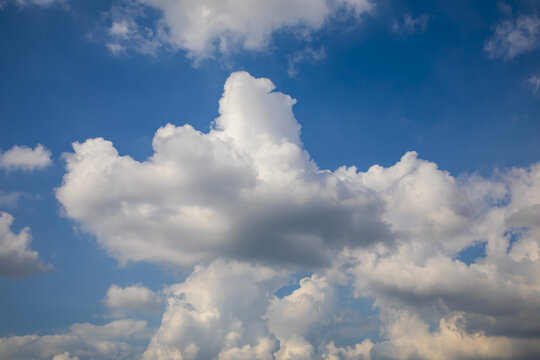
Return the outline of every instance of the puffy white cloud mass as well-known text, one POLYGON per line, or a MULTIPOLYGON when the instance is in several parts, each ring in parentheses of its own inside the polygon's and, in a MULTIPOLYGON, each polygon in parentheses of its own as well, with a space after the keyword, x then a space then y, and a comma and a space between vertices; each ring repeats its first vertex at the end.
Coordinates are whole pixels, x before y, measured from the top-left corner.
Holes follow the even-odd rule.
POLYGON ((175 50, 185 50, 190 57, 197 59, 209 57, 218 52, 224 54, 238 49, 261 50, 266 48, 273 33, 282 30, 292 30, 299 36, 308 37, 310 33, 322 27, 329 18, 336 16, 342 11, 351 12, 357 16, 371 10, 374 5, 368 0, 253 0, 249 1, 235 0, 129 0, 113 7, 109 13, 110 23, 108 32, 109 48, 114 52, 119 52, 129 48, 145 53, 154 53, 160 46, 166 46, 175 50), (143 21, 138 21, 146 16, 149 9, 159 12, 159 20, 154 28, 142 25, 143 21))
POLYGON ((141 163, 128 156, 120 156, 111 142, 99 138, 73 144, 75 153, 65 155, 67 172, 56 194, 67 216, 79 222, 83 228, 96 235, 101 245, 121 262, 138 261, 166 262, 187 266, 222 256, 243 259, 257 259, 268 262, 318 265, 330 262, 330 255, 345 246, 356 247, 391 241, 392 236, 386 223, 379 218, 384 203, 367 188, 354 188, 342 180, 340 174, 319 170, 303 147, 299 137, 300 128, 292 112, 293 98, 273 91, 274 85, 267 79, 256 79, 243 72, 232 74, 227 81, 220 105, 220 116, 209 133, 202 133, 187 125, 177 127, 169 124, 159 129, 153 139, 154 155, 141 163))
POLYGON ((500 22, 495 26, 493 35, 484 43, 484 51, 488 53, 489 57, 494 58, 499 57, 508 58, 512 58, 520 54, 534 50, 538 45, 538 38, 540 34, 540 19, 535 15, 527 15, 523 14, 513 19, 507 19, 500 22))
POLYGON ((34 149, 26 146, 15 146, 8 150, 0 154, 0 167, 9 170, 24 170, 29 171, 44 168, 51 164, 51 152, 39 143, 34 149))
POLYGON ((114 284, 109 287, 109 288, 103 300, 104 304, 109 308, 115 311, 122 312, 133 310, 150 311, 155 311, 159 309, 159 297, 151 290, 141 285, 130 286, 122 288, 114 284))
MULTIPOLYGON (((68 217, 96 236, 103 248, 121 262, 144 261, 187 267, 198 264, 186 280, 161 292, 167 303, 160 325, 143 354, 143 359, 294 360, 395 359, 534 359, 540 357, 540 163, 496 172, 491 178, 466 174, 456 177, 409 151, 392 167, 372 166, 366 171, 344 166, 332 171, 319 169, 300 141, 300 127, 291 110, 296 100, 276 91, 269 79, 255 79, 243 71, 229 76, 219 106, 219 114, 208 133, 201 133, 188 125, 176 126, 169 124, 157 130, 153 140, 154 153, 145 162, 119 155, 112 143, 100 138, 74 144, 74 152, 66 155, 66 174, 56 194, 68 217), (278 297, 299 271, 304 273, 293 292, 278 297)), ((67 351, 83 359, 82 355, 69 349, 55 349, 54 355, 67 351)))
POLYGON ((43 264, 36 251, 30 249, 31 236, 29 228, 24 228, 17 234, 11 231, 11 226, 13 222, 13 216, 5 212, 0 212, 0 276, 9 277, 23 277, 31 275, 35 273, 45 271, 52 266, 43 264))
POLYGON ((146 326, 146 321, 129 319, 121 319, 102 325, 95 325, 87 323, 75 323, 64 332, 50 335, 31 335, 7 337, 0 338, 0 358, 7 360, 49 359, 56 360, 95 359, 136 359, 141 351, 139 347, 131 345, 128 341, 148 337, 148 330, 146 326))

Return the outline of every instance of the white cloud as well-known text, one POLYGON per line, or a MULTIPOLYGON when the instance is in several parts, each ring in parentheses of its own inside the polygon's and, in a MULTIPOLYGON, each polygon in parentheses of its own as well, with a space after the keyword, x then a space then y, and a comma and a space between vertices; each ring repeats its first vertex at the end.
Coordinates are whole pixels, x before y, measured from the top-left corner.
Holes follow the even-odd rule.
POLYGON ((58 4, 62 5, 65 4, 66 0, 1 0, 0 3, 0 11, 6 5, 11 3, 21 7, 32 6, 30 5, 44 6, 42 7, 49 6, 54 4, 58 4))
POLYGON ((39 143, 34 149, 26 146, 15 146, 8 150, 0 154, 0 167, 9 170, 22 170, 29 171, 44 168, 51 164, 51 152, 39 143))
POLYGON ((334 290, 326 278, 315 275, 311 277, 300 280, 300 287, 289 295, 281 299, 275 298, 271 301, 265 317, 267 320, 269 330, 273 334, 281 341, 286 342, 294 338, 298 339, 311 336, 310 334, 316 333, 325 322, 330 320, 334 314, 337 298, 334 290))
POLYGON ((184 283, 172 286, 165 292, 168 296, 168 306, 163 316, 161 327, 154 335, 144 355, 144 359, 154 360, 167 359, 211 359, 217 357, 221 359, 250 359, 256 354, 255 359, 271 358, 276 345, 274 340, 270 336, 262 318, 268 307, 272 294, 287 281, 285 274, 267 267, 257 266, 235 262, 217 261, 206 267, 197 267, 184 283))
POLYGON ((147 288, 141 285, 130 286, 122 288, 114 284, 109 287, 109 288, 103 300, 104 304, 109 308, 120 313, 131 310, 150 311, 155 311, 159 309, 159 297, 153 292, 147 288))
POLYGON ((303 147, 299 137, 300 128, 292 112, 293 98, 273 91, 274 85, 267 79, 255 79, 246 73, 233 73, 227 81, 220 105, 220 116, 209 133, 202 133, 187 125, 179 127, 170 124, 158 129, 153 140, 154 155, 146 161, 138 162, 127 156, 120 157, 111 143, 100 138, 74 144, 74 153, 65 155, 67 169, 62 186, 58 188, 56 194, 67 216, 79 222, 83 228, 96 235, 102 246, 121 262, 138 261, 167 262, 186 266, 223 256, 242 259, 258 259, 270 262, 317 265, 330 262, 330 254, 345 246, 368 246, 378 241, 390 241, 391 235, 387 227, 379 218, 383 203, 366 192, 349 188, 333 172, 319 170, 303 147))
POLYGON ((360 343, 353 345, 355 346, 337 347, 335 346, 334 342, 330 342, 326 347, 326 351, 323 355, 323 360, 366 360, 370 359, 370 354, 373 347, 373 343, 368 338, 360 343))
POLYGON ((17 234, 11 231, 11 226, 13 222, 13 217, 9 214, 5 212, 0 212, 0 276, 11 277, 23 277, 31 275, 35 273, 45 271, 51 267, 51 265, 44 265, 39 258, 37 252, 30 249, 31 236, 29 228, 24 228, 17 234))
POLYGON ((375 359, 488 359, 499 359, 534 358, 540 351, 539 339, 517 339, 495 336, 487 336, 481 332, 469 333, 465 331, 463 319, 458 313, 448 318, 441 319, 437 331, 429 331, 429 325, 416 317, 406 313, 396 314, 396 319, 385 329, 389 340, 376 344, 371 350, 371 356, 375 359))
POLYGON ((386 168, 376 165, 363 172, 354 167, 341 167, 334 171, 320 170, 303 147, 298 124, 291 110, 295 100, 277 91, 268 79, 255 79, 246 73, 234 73, 226 82, 217 117, 208 133, 200 133, 188 125, 177 127, 170 124, 159 129, 153 140, 154 155, 141 163, 128 156, 120 156, 110 142, 97 138, 74 144, 74 153, 66 154, 66 175, 56 194, 67 215, 96 236, 101 245, 120 261, 149 261, 189 266, 203 261, 187 279, 163 292, 168 304, 159 327, 145 353, 146 359, 341 359, 534 358, 539 356, 540 320, 540 164, 497 172, 491 179, 467 174, 457 178, 409 151, 394 165, 386 168), (316 272, 299 281, 299 288, 279 299, 274 295, 299 268, 316 272), (377 314, 375 321, 344 305, 353 304, 360 298, 372 299, 377 314), (485 243, 485 254, 466 263, 458 259, 465 248, 485 243), (374 325, 380 326, 381 339, 371 338, 366 330, 374 325), (353 329, 358 338, 352 342, 343 336, 353 329))
POLYGON ((320 28, 341 9, 345 9, 358 16, 371 10, 373 6, 369 0, 277 0, 273 1, 257 0, 246 2, 237 0, 229 1, 203 0, 131 0, 115 6, 111 10, 111 22, 109 34, 110 43, 144 53, 148 52, 148 43, 155 51, 161 44, 175 50, 185 50, 190 58, 198 60, 212 56, 217 53, 226 54, 240 49, 249 50, 262 50, 267 48, 273 33, 282 30, 292 31, 301 36, 305 36, 320 28), (146 17, 147 9, 158 10, 160 18, 152 29, 138 24, 146 17), (119 32, 112 31, 122 25, 125 31, 119 32))
POLYGON ((148 331, 145 321, 140 321, 128 319, 114 321, 103 325, 94 325, 86 323, 72 325, 66 332, 50 335, 31 335, 7 337, 0 338, 0 358, 8 360, 49 359, 57 360, 78 359, 134 359, 142 350, 136 346, 131 345, 125 340, 143 339, 148 337, 148 331))
POLYGON ((540 34, 540 19, 535 15, 521 15, 513 19, 509 19, 501 21, 495 26, 494 33, 484 44, 484 51, 487 52, 490 58, 494 58, 501 57, 509 59, 523 53, 529 52, 537 48, 538 44, 538 37, 540 34))

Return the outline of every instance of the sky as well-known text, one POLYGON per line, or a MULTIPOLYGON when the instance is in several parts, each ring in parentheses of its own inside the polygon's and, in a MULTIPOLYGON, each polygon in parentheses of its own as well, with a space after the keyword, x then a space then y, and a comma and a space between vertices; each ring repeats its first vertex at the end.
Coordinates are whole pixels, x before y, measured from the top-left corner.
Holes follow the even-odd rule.
POLYGON ((533 1, 255 0, 0 0, 0 359, 84 360, 89 359, 193 360, 517 359, 540 359, 540 3, 533 1))

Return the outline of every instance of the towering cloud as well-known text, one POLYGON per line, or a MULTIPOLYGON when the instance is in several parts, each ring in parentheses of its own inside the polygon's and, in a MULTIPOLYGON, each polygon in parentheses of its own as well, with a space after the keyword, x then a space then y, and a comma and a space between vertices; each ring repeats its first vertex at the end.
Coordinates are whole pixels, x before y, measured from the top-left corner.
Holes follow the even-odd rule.
POLYGON ((83 228, 95 234, 102 245, 121 262, 138 261, 167 262, 187 266, 222 256, 275 263, 318 265, 330 263, 332 254, 345 246, 356 247, 393 241, 386 223, 379 218, 384 203, 369 190, 351 187, 336 174, 318 169, 303 147, 299 136, 300 128, 292 112, 293 98, 273 91, 274 85, 267 79, 256 79, 245 73, 234 73, 227 81, 220 105, 220 116, 209 133, 202 133, 187 125, 181 126, 167 125, 157 130, 153 141, 154 155, 146 161, 138 162, 127 156, 120 157, 111 143, 100 138, 74 144, 74 153, 66 155, 67 169, 62 186, 57 189, 57 198, 64 207, 67 216, 79 222, 83 228))
POLYGON ((159 307, 159 299, 157 295, 149 289, 141 285, 130 286, 122 288, 114 284, 109 287, 109 288, 103 301, 106 306, 112 310, 121 313, 132 310, 149 311, 156 311, 159 307))
POLYGON ((130 344, 126 341, 133 341, 147 336, 146 321, 140 321, 129 319, 121 319, 102 325, 94 325, 86 323, 75 323, 64 332, 48 335, 33 335, 6 337, 0 337, 0 355, 1 359, 17 360, 38 359, 66 360, 87 359, 135 359, 142 350, 130 344))

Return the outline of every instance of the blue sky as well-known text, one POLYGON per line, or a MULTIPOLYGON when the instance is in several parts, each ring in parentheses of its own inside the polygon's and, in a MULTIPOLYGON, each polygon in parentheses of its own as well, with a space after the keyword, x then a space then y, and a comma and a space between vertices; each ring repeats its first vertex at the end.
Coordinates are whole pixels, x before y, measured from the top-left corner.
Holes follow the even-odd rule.
MULTIPOLYGON (((465 321, 464 338, 481 332, 492 349, 513 348, 501 356, 512 358, 538 357, 540 330, 537 308, 539 287, 540 127, 539 5, 533 1, 487 2, 324 0, 281 2, 203 2, 210 16, 198 18, 199 3, 190 0, 152 1, 0 0, 0 212, 14 219, 1 235, 0 258, 6 264, 0 278, 0 357, 8 359, 174 358, 173 353, 192 359, 252 359, 256 347, 273 359, 328 359, 413 357, 432 358, 440 351, 453 358, 476 356, 494 357, 500 353, 466 353, 482 344, 452 345, 449 324, 465 321), (203 343, 216 336, 203 331, 167 299, 181 298, 196 309, 204 308, 196 289, 205 289, 212 299, 229 293, 215 283, 241 280, 266 294, 242 298, 269 302, 267 308, 252 307, 253 318, 238 315, 226 300, 211 305, 245 324, 236 342, 203 343), (17 253, 38 268, 17 274, 8 248, 27 226, 32 239, 17 253), (50 345, 44 334, 82 334, 93 341, 50 345), (424 350, 398 331, 401 327, 419 329, 416 341, 445 344, 424 350), (440 287, 410 278, 437 278, 442 271, 450 274, 440 287), (189 340, 185 329, 166 320, 176 316, 200 337, 189 340), (116 321, 121 335, 94 335, 116 321), (116 351, 99 353, 97 343, 113 341, 116 351), (407 277, 394 284, 387 277, 396 269, 407 277), (321 300, 319 317, 309 314, 309 307, 321 300), (32 333, 43 337, 26 343, 18 338, 32 333), (303 312, 307 318, 289 320, 285 314, 303 312), (478 295, 467 300, 467 289, 480 287, 478 295), (145 328, 127 337, 122 327, 135 328, 145 328), (517 325, 529 311, 533 320, 517 325), (335 324, 328 319, 341 317, 350 320, 335 324), (87 144, 78 150, 71 147, 74 142, 87 144), (505 299, 486 304, 490 296, 505 299), (84 331, 72 326, 87 323, 84 331), (154 133, 169 123, 160 136, 154 133), (294 106, 284 94, 296 99, 294 106)), ((211 328, 223 334, 233 328, 224 315, 211 328)))

